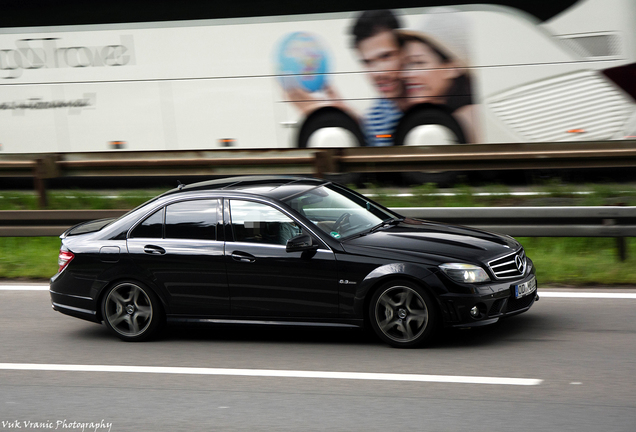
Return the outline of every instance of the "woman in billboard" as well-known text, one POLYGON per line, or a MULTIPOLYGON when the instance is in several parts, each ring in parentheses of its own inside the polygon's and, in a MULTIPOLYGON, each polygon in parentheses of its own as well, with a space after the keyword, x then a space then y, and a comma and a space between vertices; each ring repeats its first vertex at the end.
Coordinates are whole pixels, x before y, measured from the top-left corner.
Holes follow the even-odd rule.
POLYGON ((427 14, 417 28, 396 30, 402 42, 402 70, 400 76, 404 84, 406 104, 406 113, 396 132, 396 144, 427 144, 426 139, 432 139, 433 143, 455 143, 478 142, 475 124, 475 108, 468 65, 467 41, 465 37, 465 25, 458 13, 450 12, 427 14), (406 136, 420 126, 432 126, 436 128, 422 129, 419 137, 412 135, 410 139, 406 136), (434 142, 440 139, 447 142, 434 142), (440 129, 445 130, 440 134, 440 129))

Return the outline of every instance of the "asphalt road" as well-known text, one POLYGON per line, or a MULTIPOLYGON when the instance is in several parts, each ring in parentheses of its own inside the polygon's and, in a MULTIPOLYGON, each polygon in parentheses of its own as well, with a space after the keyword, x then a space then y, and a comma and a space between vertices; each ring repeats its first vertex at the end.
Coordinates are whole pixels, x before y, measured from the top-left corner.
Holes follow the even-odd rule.
POLYGON ((636 431, 636 298, 616 299, 542 297, 529 312, 486 328, 444 331, 436 344, 425 349, 405 350, 392 349, 360 331, 236 327, 172 328, 158 342, 124 343, 110 335, 104 327, 52 312, 47 291, 0 291, 0 430, 133 431, 551 431, 636 431), (315 379, 292 371, 333 373, 315 379), (468 377, 482 377, 487 383, 465 383, 468 377), (111 371, 102 366, 139 366, 111 371), (266 376, 278 370, 293 376, 266 376), (343 375, 335 372, 368 373, 372 375, 343 375), (51 370, 69 364, 67 371, 51 370), (513 381, 520 378, 538 381, 513 381))

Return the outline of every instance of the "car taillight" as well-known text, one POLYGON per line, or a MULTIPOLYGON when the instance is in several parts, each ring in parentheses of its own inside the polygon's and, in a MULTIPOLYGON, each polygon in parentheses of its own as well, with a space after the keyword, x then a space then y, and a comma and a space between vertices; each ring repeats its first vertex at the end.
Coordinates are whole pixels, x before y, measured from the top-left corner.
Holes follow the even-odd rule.
POLYGON ((71 262, 74 257, 74 255, 71 251, 61 249, 59 253, 58 260, 58 266, 59 264, 58 273, 59 273, 71 262))

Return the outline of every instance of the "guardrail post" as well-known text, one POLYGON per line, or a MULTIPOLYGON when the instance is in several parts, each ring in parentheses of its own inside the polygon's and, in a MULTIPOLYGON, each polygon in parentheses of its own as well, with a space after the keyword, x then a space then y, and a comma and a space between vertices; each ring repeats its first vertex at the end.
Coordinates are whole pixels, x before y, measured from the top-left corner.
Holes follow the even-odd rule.
POLYGON ((328 150, 321 150, 314 153, 314 176, 318 178, 324 178, 325 173, 332 173, 336 171, 334 162, 334 158, 332 152, 328 150))
POLYGON ((617 248, 620 260, 622 262, 626 261, 627 257, 627 250, 626 237, 616 237, 616 240, 617 248))
POLYGON ((39 208, 48 208, 48 200, 46 188, 46 179, 53 178, 58 176, 57 161, 57 157, 54 155, 45 155, 44 157, 36 159, 36 164, 34 170, 34 186, 39 198, 39 208))
POLYGON ((38 195, 38 202, 39 208, 43 209, 48 207, 48 202, 46 190, 46 182, 44 174, 44 159, 36 159, 36 165, 34 171, 34 186, 35 190, 38 195))

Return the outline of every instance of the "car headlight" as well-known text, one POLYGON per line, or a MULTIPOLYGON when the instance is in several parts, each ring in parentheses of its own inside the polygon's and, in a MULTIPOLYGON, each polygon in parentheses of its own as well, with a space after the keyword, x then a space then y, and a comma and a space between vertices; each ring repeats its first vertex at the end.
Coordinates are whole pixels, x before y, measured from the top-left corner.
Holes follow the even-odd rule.
POLYGON ((474 283, 491 281, 489 277, 483 268, 474 265, 462 263, 446 263, 439 266, 443 272, 455 281, 465 283, 474 283))

